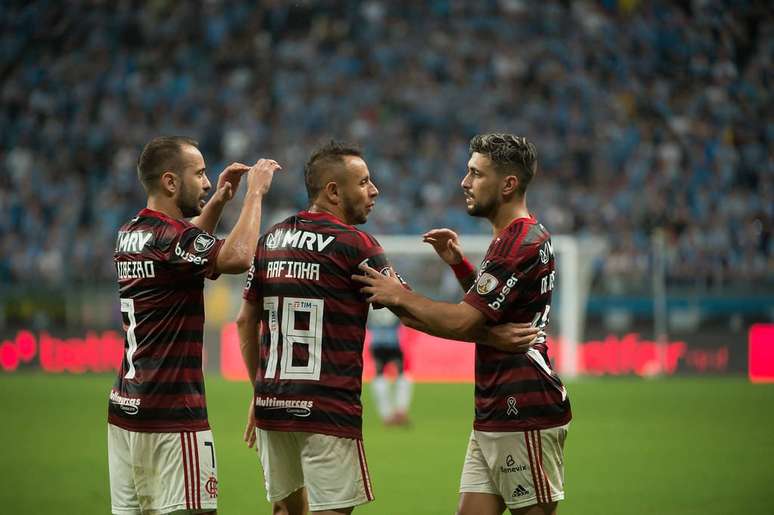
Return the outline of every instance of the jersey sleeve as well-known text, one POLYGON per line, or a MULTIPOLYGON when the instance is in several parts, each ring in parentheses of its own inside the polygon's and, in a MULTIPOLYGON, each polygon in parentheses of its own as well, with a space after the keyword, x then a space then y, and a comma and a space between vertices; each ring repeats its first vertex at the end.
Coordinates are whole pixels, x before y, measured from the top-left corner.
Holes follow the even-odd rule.
MULTIPOLYGON (((359 268, 361 264, 365 263, 370 267, 385 275, 395 275, 404 287, 410 289, 407 284, 399 274, 395 271, 384 252, 384 250, 375 238, 369 236, 366 240, 361 250, 360 256, 354 266, 353 273, 362 275, 363 271, 359 268)), ((373 309, 382 309, 384 306, 377 304, 372 304, 373 309)), ((362 283, 354 283, 358 290, 362 287, 362 283)))
POLYGON ((353 267, 352 273, 361 273, 359 266, 364 263, 373 268, 381 273, 387 273, 391 266, 384 252, 384 250, 375 238, 363 232, 357 232, 357 243, 358 252, 356 260, 352 263, 353 267))
POLYGON ((520 297, 520 281, 528 275, 537 264, 537 256, 530 252, 526 252, 513 256, 496 256, 485 261, 476 281, 462 300, 478 310, 492 322, 499 322, 503 315, 514 302, 520 297))
POLYGON ((257 254, 247 274, 245 284, 242 295, 242 298, 253 303, 257 303, 261 297, 261 286, 262 282, 259 276, 259 266, 257 254))
POLYGON ((174 235, 163 256, 166 262, 181 268, 183 273, 206 277, 210 279, 215 279, 220 275, 216 271, 216 261, 224 241, 219 239, 195 226, 189 226, 174 235))

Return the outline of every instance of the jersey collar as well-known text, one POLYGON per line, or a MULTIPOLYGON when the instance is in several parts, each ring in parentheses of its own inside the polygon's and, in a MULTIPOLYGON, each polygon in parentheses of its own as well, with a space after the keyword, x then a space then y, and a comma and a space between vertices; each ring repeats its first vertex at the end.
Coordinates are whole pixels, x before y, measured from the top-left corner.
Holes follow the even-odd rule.
POLYGON ((314 220, 325 220, 339 224, 349 226, 349 225, 338 218, 332 214, 324 211, 316 212, 312 212, 307 210, 303 210, 298 213, 298 216, 314 220))
POLYGON ((521 217, 514 219, 504 228, 497 234, 498 237, 506 233, 511 227, 520 222, 526 222, 530 224, 534 224, 538 222, 534 216, 531 214, 527 217, 521 217))

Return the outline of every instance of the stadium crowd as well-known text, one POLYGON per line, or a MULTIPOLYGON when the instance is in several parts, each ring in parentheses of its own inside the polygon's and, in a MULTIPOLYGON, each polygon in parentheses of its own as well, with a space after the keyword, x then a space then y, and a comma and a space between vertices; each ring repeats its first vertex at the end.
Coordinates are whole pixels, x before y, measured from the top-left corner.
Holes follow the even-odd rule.
MULTIPOLYGON (((466 167, 468 139, 475 133, 499 130, 527 135, 539 147, 540 179, 530 188, 529 206, 553 233, 604 236, 611 249, 598 265, 605 275, 645 281, 650 274, 651 233, 660 227, 666 237, 667 272, 672 281, 703 285, 771 284, 774 277, 774 103, 772 99, 774 19, 766 1, 529 1, 524 0, 340 1, 185 2, 63 1, 8 2, 0 12, 0 99, 0 282, 114 279, 112 256, 116 228, 145 204, 134 166, 141 147, 156 134, 181 134, 199 139, 212 182, 227 163, 271 155, 285 167, 266 201, 275 218, 307 203, 300 170, 312 145, 335 136, 362 144, 381 196, 367 228, 372 233, 417 233, 444 225, 463 233, 485 233, 487 225, 465 215, 459 183, 466 167)), ((223 222, 230 229, 237 211, 228 211, 223 222)))

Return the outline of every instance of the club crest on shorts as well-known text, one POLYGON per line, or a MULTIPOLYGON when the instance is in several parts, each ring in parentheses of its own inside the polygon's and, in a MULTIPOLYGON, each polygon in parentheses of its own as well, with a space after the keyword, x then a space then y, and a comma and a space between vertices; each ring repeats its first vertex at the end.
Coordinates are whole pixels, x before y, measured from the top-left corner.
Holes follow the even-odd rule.
POLYGON ((500 282, 494 276, 488 273, 482 273, 479 278, 476 284, 476 290, 478 294, 482 295, 486 295, 493 291, 497 286, 500 282))
POLYGON ((208 234, 203 234, 198 235, 194 241, 194 250, 199 253, 205 252, 213 246, 216 241, 214 237, 208 234))
POLYGON ((210 476, 205 485, 205 491, 209 494, 210 498, 216 498, 218 494, 218 481, 214 476, 210 476))

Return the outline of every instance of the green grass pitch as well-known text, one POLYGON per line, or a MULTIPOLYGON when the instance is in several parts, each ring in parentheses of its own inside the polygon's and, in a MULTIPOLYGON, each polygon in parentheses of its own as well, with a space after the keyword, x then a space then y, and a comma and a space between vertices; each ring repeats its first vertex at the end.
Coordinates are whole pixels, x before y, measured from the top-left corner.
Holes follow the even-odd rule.
MULTIPOLYGON (((751 385, 742 378, 641 380, 633 379, 583 379, 568 385, 575 415, 566 446, 566 500, 559 505, 561 515, 602 514, 774 514, 774 385, 751 385)), ((0 438, 3 478, 0 482, 0 512, 11 514, 65 513, 82 515, 110 513, 106 448, 106 402, 112 376, 55 377, 28 374, 0 377, 0 438)), ((453 514, 456 505, 458 481, 471 421, 472 385, 417 384, 410 428, 383 428, 378 421, 365 387, 365 444, 377 501, 355 511, 364 514, 453 514)), ((216 440, 220 486, 220 514, 269 514, 256 453, 245 448, 241 438, 250 392, 246 383, 230 383, 210 376, 207 383, 211 422, 216 440)))

